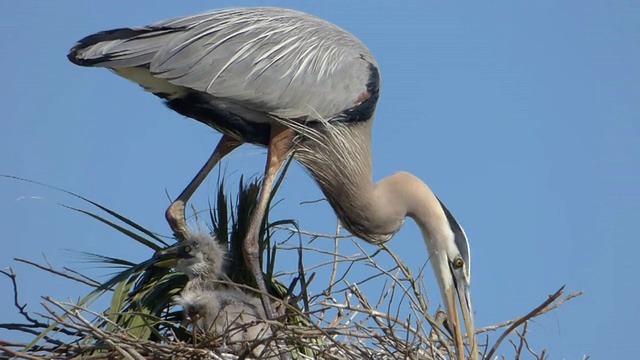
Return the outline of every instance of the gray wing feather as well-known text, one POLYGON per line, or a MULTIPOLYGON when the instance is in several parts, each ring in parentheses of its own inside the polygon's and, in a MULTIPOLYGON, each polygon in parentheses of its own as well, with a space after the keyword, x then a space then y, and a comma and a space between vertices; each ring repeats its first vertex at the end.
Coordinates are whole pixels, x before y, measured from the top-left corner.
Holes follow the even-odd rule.
POLYGON ((95 66, 115 69, 148 66, 156 55, 159 50, 163 47, 170 35, 175 34, 177 29, 134 28, 132 29, 118 29, 106 32, 102 32, 88 37, 82 40, 77 46, 73 48, 69 56, 70 60, 79 65, 90 66, 95 66), (128 33, 137 34, 134 36, 127 36, 128 33), (95 37, 96 42, 92 43, 95 37))
POLYGON ((91 65, 112 68, 147 67, 154 77, 165 79, 175 85, 209 93, 216 97, 238 103, 245 107, 287 118, 310 117, 329 118, 353 106, 359 96, 364 92, 370 75, 369 64, 377 66, 368 49, 355 37, 334 25, 318 18, 292 10, 275 8, 242 8, 214 12, 164 21, 138 30, 141 34, 125 40, 108 41, 94 45, 83 53, 82 57, 104 59, 91 65))

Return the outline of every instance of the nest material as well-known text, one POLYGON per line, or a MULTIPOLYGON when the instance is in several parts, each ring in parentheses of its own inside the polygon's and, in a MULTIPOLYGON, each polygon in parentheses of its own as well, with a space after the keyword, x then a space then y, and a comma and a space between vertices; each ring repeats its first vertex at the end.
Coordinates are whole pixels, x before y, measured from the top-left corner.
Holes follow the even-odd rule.
MULTIPOLYGON (((249 355, 254 347, 261 344, 291 353, 295 359, 315 358, 336 359, 451 359, 453 345, 447 332, 445 314, 439 310, 431 317, 420 280, 385 246, 369 255, 362 247, 360 255, 346 256, 313 248, 287 247, 285 242, 279 251, 314 251, 328 260, 303 270, 302 294, 296 299, 290 299, 288 312, 289 320, 286 324, 276 321, 271 322, 275 331, 272 337, 260 340, 260 344, 247 342, 241 347, 242 351, 233 353, 230 349, 239 347, 226 342, 224 334, 212 338, 196 339, 194 343, 182 340, 176 332, 180 324, 149 316, 145 325, 153 335, 141 338, 139 329, 123 327, 104 313, 95 312, 80 304, 57 301, 49 297, 43 297, 42 305, 45 311, 38 315, 29 314, 19 300, 16 276, 12 270, 2 272, 12 280, 16 310, 26 319, 22 324, 0 324, 2 328, 33 335, 34 344, 0 340, 0 356, 31 359, 85 358, 98 359, 109 358, 144 359, 235 359, 249 355), (320 294, 313 296, 308 295, 309 283, 314 279, 304 274, 330 267, 329 283, 320 294), (374 302, 369 300, 361 289, 371 282, 383 285, 374 302), (347 283, 346 279, 355 272, 367 274, 367 278, 356 278, 359 285, 347 283), (380 259, 385 254, 394 266, 382 269, 380 259), (356 271, 363 266, 368 271, 356 271), (282 350, 284 342, 288 350, 282 350)), ((485 358, 491 358, 504 340, 511 335, 516 359, 526 352, 539 359, 545 359, 546 350, 534 351, 526 339, 529 320, 552 310, 582 293, 563 295, 564 286, 527 315, 492 326, 478 329, 478 343, 483 344, 482 333, 506 329, 494 344, 481 346, 485 358)), ((97 283, 69 272, 38 265, 44 270, 95 286, 97 283)), ((304 233, 314 239, 324 235, 304 233)), ((338 239, 333 237, 337 248, 338 239)), ((293 229, 284 230, 299 233, 293 229)))
MULTIPOLYGON (((92 255, 90 260, 115 266, 131 265, 106 282, 101 283, 71 269, 59 270, 51 266, 20 259, 16 260, 66 279, 84 284, 92 289, 89 295, 77 303, 63 302, 44 296, 40 313, 29 311, 19 296, 17 277, 12 269, 0 270, 12 283, 14 307, 23 320, 19 323, 0 323, 0 329, 27 339, 30 343, 0 339, 0 358, 45 359, 79 358, 94 359, 234 359, 248 357, 257 346, 284 351, 296 359, 453 359, 453 346, 443 311, 430 311, 421 271, 417 276, 385 245, 368 252, 358 240, 347 236, 329 235, 301 231, 294 220, 265 223, 260 235, 263 245, 267 281, 279 296, 275 300, 287 307, 285 318, 268 321, 273 330, 271 337, 241 344, 231 344, 223 334, 202 340, 182 325, 182 318, 172 299, 178 296, 186 281, 185 276, 153 267, 149 261, 137 264, 100 255, 92 255), (110 309, 96 312, 85 305, 91 300, 108 293, 112 299, 110 309), (274 274, 276 258, 298 259, 297 270, 274 274), (277 280, 291 282, 287 287, 277 280)), ((230 277, 237 287, 254 287, 242 261, 241 244, 259 193, 260 182, 256 180, 246 184, 241 179, 236 203, 227 200, 223 181, 219 185, 215 209, 209 211, 214 233, 219 241, 230 246, 233 273, 230 277)), ((483 358, 491 359, 506 339, 511 345, 509 357, 518 359, 528 353, 536 359, 546 359, 546 349, 535 351, 527 339, 528 321, 548 312, 582 293, 564 295, 564 286, 526 315, 491 326, 477 329, 479 347, 483 358), (487 332, 503 331, 491 345, 487 332)), ((81 209, 71 208, 101 222, 155 251, 167 244, 152 232, 109 209, 74 193, 55 188, 98 208, 114 220, 81 209)), ((18 179, 41 185, 30 180, 18 179)))

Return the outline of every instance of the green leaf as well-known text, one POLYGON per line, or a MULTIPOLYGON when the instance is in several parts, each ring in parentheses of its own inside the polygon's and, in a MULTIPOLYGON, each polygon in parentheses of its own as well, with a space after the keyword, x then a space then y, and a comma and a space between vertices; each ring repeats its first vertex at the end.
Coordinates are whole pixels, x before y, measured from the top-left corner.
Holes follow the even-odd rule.
POLYGON ((156 252, 162 248, 151 241, 140 236, 125 228, 114 223, 102 217, 92 213, 85 210, 80 209, 65 205, 62 205, 63 207, 82 213, 91 217, 111 227, 142 244, 147 246, 156 252))

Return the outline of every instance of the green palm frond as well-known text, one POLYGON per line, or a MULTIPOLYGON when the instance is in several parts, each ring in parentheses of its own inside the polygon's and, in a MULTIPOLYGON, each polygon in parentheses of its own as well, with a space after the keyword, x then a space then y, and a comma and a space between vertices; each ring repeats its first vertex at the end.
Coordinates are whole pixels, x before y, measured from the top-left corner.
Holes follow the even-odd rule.
MULTIPOLYGON (((124 332, 139 339, 165 342, 170 339, 191 342, 191 334, 179 325, 182 318, 181 311, 174 309, 173 302, 187 282, 186 276, 162 267, 154 266, 154 253, 171 246, 153 232, 117 212, 84 197, 68 191, 25 179, 19 179, 62 191, 95 207, 104 214, 62 204, 66 208, 90 217, 151 250, 147 261, 136 262, 103 254, 80 252, 83 260, 89 263, 115 269, 116 273, 79 301, 79 305, 87 304, 108 293, 110 297, 109 305, 94 322, 94 326, 108 332, 124 332)), ((250 221, 257 205, 263 182, 255 177, 248 181, 241 177, 235 197, 228 196, 224 181, 219 181, 215 199, 208 211, 212 231, 217 240, 229 248, 229 276, 232 281, 255 288, 255 283, 244 261, 242 244, 247 233, 250 221)), ((277 256, 274 227, 288 225, 297 228, 297 222, 289 219, 270 222, 267 211, 260 233, 260 255, 267 285, 272 295, 281 298, 291 294, 291 288, 299 281, 298 277, 288 286, 277 281, 274 275, 277 256)), ((291 313, 290 323, 303 324, 305 319, 291 313)), ((271 201, 286 171, 286 167, 273 190, 271 201)), ((43 332, 33 345, 55 328, 54 323, 48 331, 43 332)))
MULTIPOLYGON (((172 298, 179 294, 187 281, 186 276, 155 266, 153 258, 137 264, 125 260, 98 254, 85 254, 92 262, 125 268, 104 283, 93 292, 113 291, 111 305, 106 311, 111 321, 118 326, 131 331, 142 328, 152 320, 158 323, 165 321, 175 321, 179 312, 169 312, 172 305, 172 298), (166 316, 170 313, 175 315, 170 319, 166 316)), ((251 217, 257 205, 262 183, 259 179, 246 180, 242 177, 239 183, 236 198, 231 200, 227 194, 224 181, 219 181, 215 207, 209 207, 212 230, 218 241, 229 247, 230 270, 229 275, 232 281, 254 287, 255 283, 244 262, 242 243, 246 235, 251 217)), ((271 223, 265 221, 260 233, 261 242, 260 247, 265 262, 264 267, 268 270, 266 278, 269 288, 273 290, 273 294, 284 298, 288 288, 282 284, 277 283, 273 277, 275 262, 276 247, 271 245, 274 226, 286 224, 297 226, 293 220, 282 220, 271 223)), ((139 242, 148 246, 147 238, 140 236, 131 236, 131 232, 118 224, 86 211, 74 209, 94 218, 139 242)), ((136 330, 136 336, 147 339, 152 333, 151 329, 136 330)), ((135 225, 136 230, 144 229, 139 225, 135 225)), ((155 251, 163 249, 149 246, 155 251)), ((142 234, 152 233, 145 229, 142 234)))
POLYGON ((104 265, 103 267, 112 268, 126 268, 134 266, 136 264, 130 261, 124 259, 116 258, 100 254, 85 252, 79 251, 81 252, 77 252, 82 258, 83 262, 104 265))

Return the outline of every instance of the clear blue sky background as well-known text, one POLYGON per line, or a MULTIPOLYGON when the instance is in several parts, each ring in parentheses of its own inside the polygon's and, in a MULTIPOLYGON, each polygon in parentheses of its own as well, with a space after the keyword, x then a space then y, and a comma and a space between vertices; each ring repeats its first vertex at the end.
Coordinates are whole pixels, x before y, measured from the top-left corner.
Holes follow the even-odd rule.
MULTIPOLYGON (((570 291, 586 291, 584 296, 537 320, 530 330, 534 348, 548 347, 551 359, 580 359, 586 354, 595 359, 631 359, 640 351, 636 326, 640 321, 637 261, 638 246, 640 123, 640 8, 639 2, 498 2, 457 5, 440 2, 260 2, 236 1, 201 2, 125 1, 88 2, 0 1, 1 70, 0 173, 22 176, 75 191, 119 211, 155 231, 169 235, 162 213, 168 204, 165 189, 175 197, 207 157, 220 135, 207 127, 168 111, 156 98, 104 70, 79 68, 66 61, 67 50, 81 37, 105 29, 144 24, 221 7, 241 5, 278 5, 303 10, 335 23, 360 37, 378 59, 384 85, 375 121, 374 158, 376 180, 400 170, 411 171, 431 185, 465 227, 473 250, 473 294, 479 327, 524 314, 565 283, 570 291)), ((48 189, 0 178, 0 267, 13 266, 19 272, 23 298, 35 310, 41 293, 61 299, 81 297, 88 290, 15 263, 13 257, 39 259, 42 252, 55 266, 78 266, 77 257, 64 250, 70 248, 139 260, 149 257, 148 251, 92 220, 58 206, 58 202, 77 204, 70 198, 48 189)), ((336 217, 327 205, 303 206, 298 202, 322 197, 312 181, 297 166, 288 176, 279 195, 286 200, 277 208, 276 218, 299 218, 303 229, 332 232, 336 217)), ((427 259, 417 227, 409 222, 390 245, 416 269, 427 259)), ((227 158, 228 173, 252 175, 262 172, 265 150, 248 146, 227 158)), ((10 282, 0 279, 0 321, 19 320, 11 306, 10 282)), ((216 183, 209 180, 195 200, 202 209, 216 183)), ((433 281, 430 267, 425 277, 433 281)), ((106 271, 88 269, 96 275, 106 271)))

